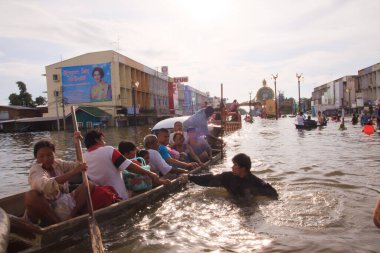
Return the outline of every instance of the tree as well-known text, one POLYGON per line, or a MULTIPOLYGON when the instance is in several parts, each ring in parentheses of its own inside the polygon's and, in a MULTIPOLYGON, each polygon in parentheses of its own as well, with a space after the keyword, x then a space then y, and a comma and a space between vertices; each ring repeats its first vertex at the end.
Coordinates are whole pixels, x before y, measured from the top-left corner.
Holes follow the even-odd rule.
POLYGON ((27 89, 25 83, 24 83, 20 81, 16 82, 20 91, 21 92, 17 95, 16 93, 9 94, 11 95, 8 97, 10 101, 10 105, 14 105, 30 107, 35 107, 36 105, 35 101, 33 101, 32 96, 31 94, 27 92, 27 89))
POLYGON ((40 96, 38 97, 36 97, 35 102, 36 105, 44 105, 48 102, 47 101, 44 97, 40 96))

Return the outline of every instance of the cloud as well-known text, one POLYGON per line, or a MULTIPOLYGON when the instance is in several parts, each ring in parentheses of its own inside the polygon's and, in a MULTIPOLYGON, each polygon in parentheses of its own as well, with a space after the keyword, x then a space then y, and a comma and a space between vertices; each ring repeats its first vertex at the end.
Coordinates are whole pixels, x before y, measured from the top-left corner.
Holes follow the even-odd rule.
POLYGON ((119 50, 122 54, 154 69, 167 64, 171 76, 189 76, 190 84, 204 91, 210 91, 211 95, 220 95, 220 83, 224 83, 225 93, 233 99, 246 100, 251 90, 254 95, 261 86, 263 78, 267 79, 269 86, 273 87, 273 82, 270 78, 271 74, 279 73, 277 81, 278 89, 284 91, 285 96, 299 97, 295 73, 303 73, 305 77, 301 89, 302 96, 310 97, 313 88, 345 75, 356 74, 358 70, 379 62, 380 56, 380 30, 374 29, 380 20, 378 13, 380 1, 360 0, 310 1, 296 1, 204 0, 152 1, 144 0, 136 2, 114 1, 108 5, 101 1, 76 1, 70 0, 60 3, 53 1, 16 1, 0 2, 0 6, 4 11, 0 17, 0 57, 2 80, 13 89, 13 82, 20 80, 25 81, 35 97, 47 88, 41 75, 44 71, 44 66, 85 53, 112 49, 119 50))

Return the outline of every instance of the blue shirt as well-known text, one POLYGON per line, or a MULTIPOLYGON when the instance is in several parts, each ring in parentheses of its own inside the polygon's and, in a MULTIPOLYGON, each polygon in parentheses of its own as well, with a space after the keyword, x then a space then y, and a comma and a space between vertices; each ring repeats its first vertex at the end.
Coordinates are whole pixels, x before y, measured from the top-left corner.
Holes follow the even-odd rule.
POLYGON ((167 158, 171 158, 170 153, 169 155, 169 151, 167 147, 161 144, 160 143, 158 150, 158 151, 164 160, 166 161, 167 158))

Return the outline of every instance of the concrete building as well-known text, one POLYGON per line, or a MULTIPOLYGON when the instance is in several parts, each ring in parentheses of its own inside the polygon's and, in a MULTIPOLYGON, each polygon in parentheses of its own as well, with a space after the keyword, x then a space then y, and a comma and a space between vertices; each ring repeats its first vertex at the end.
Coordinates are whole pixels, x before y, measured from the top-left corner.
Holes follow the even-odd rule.
POLYGON ((358 75, 352 75, 346 76, 314 88, 312 95, 312 102, 313 114, 320 110, 321 111, 333 111, 342 110, 342 105, 346 112, 360 112, 363 108, 367 108, 371 106, 375 106, 380 100, 380 63, 376 64, 358 71, 358 75))
POLYGON ((380 100, 380 63, 376 64, 358 71, 359 84, 357 90, 358 95, 357 96, 362 98, 364 106, 371 106, 376 105, 380 100))
POLYGON ((115 125, 117 121, 122 121, 126 120, 128 115, 133 115, 135 108, 137 114, 144 112, 156 112, 157 115, 168 115, 168 77, 159 72, 141 64, 114 51, 113 50, 99 52, 89 53, 82 55, 46 66, 47 93, 49 104, 48 112, 45 117, 68 114, 71 105, 96 107, 104 111, 112 116, 112 120, 106 124, 110 125, 115 125), (96 68, 101 68, 101 78, 100 82, 97 81, 94 72, 96 68), (95 90, 94 86, 100 83, 99 89, 95 90), (104 90, 108 86, 108 92, 104 90), (98 96, 103 93, 103 97, 98 96))
POLYGON ((318 111, 325 112, 336 112, 342 109, 342 105, 346 112, 351 112, 359 110, 363 105, 360 95, 357 91, 358 91, 358 77, 354 75, 345 76, 320 86, 316 87, 312 93, 311 105, 312 107, 312 112, 315 117, 318 111))
POLYGON ((88 53, 46 66, 47 93, 49 104, 48 112, 43 117, 65 116, 69 114, 71 105, 86 107, 95 107, 112 116, 106 124, 119 126, 130 125, 132 116, 139 124, 156 120, 153 118, 163 118, 172 115, 183 115, 185 107, 191 113, 198 109, 198 104, 203 102, 206 98, 205 93, 186 85, 191 92, 189 100, 185 106, 185 89, 183 84, 177 84, 175 97, 173 97, 174 88, 172 79, 165 73, 159 72, 114 51, 110 50, 98 52, 88 53), (172 113, 169 107, 169 96, 171 96, 172 113), (172 91, 169 95, 169 87, 172 91))

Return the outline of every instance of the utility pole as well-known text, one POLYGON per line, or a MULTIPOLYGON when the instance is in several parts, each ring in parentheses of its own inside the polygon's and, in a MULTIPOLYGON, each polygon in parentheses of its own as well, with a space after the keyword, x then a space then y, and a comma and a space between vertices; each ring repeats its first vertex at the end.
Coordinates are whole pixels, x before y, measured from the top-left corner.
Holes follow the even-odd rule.
POLYGON ((251 93, 253 92, 249 92, 250 97, 249 98, 249 113, 250 117, 252 117, 251 112, 251 93))
POLYGON ((59 117, 58 104, 58 99, 59 91, 55 90, 54 93, 56 107, 57 121, 57 130, 60 131, 60 121, 59 117))
POLYGON ((278 74, 274 75, 272 73, 272 78, 274 79, 275 93, 275 108, 276 120, 278 120, 278 112, 277 99, 276 84, 276 79, 278 78, 278 74))
POLYGON ((299 97, 298 102, 299 100, 298 108, 298 112, 302 111, 301 110, 301 105, 300 90, 300 78, 304 76, 303 75, 302 73, 300 74, 296 73, 296 76, 298 80, 298 93, 299 97))
POLYGON ((63 129, 65 132, 66 128, 65 115, 65 100, 63 94, 63 92, 61 92, 62 96, 62 104, 63 120, 63 129))

